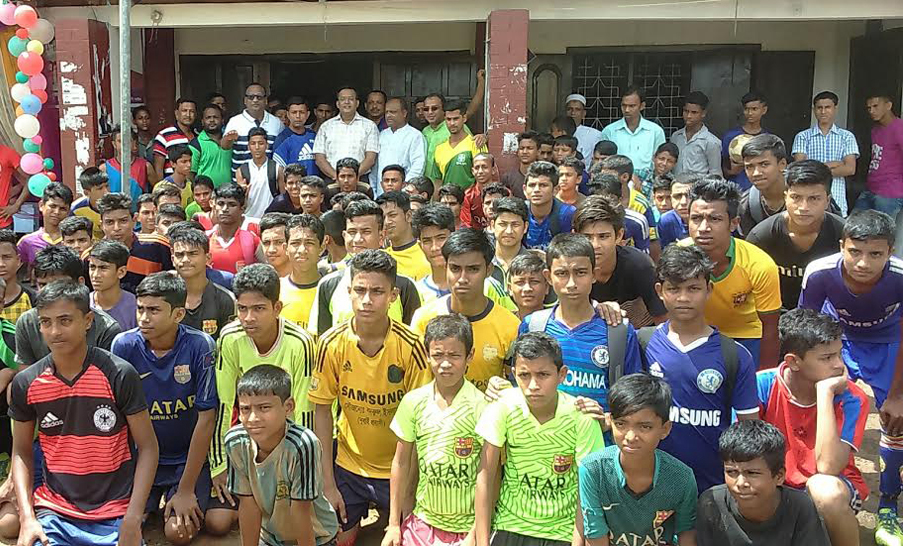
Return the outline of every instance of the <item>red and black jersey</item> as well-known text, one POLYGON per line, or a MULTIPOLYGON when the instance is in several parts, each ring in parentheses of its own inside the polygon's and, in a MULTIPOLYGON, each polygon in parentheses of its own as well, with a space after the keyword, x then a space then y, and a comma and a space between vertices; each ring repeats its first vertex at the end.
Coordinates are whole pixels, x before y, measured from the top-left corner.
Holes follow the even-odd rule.
POLYGON ((14 421, 35 422, 44 456, 43 470, 44 482, 34 493, 35 507, 49 509, 68 517, 87 520, 100 520, 121 517, 126 513, 132 488, 135 468, 135 457, 126 417, 146 410, 147 406, 139 376, 130 363, 99 348, 90 347, 82 371, 73 381, 68 381, 57 374, 50 354, 17 375, 12 382, 9 415, 14 421))

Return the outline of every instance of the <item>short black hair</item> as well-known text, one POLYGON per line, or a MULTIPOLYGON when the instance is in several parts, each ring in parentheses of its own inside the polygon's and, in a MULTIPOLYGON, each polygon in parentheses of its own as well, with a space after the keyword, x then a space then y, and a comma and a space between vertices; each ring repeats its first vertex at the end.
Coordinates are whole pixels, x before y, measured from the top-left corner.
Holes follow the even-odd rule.
POLYGON ((423 101, 424 101, 430 98, 435 98, 439 100, 442 106, 443 110, 445 109, 445 103, 446 99, 443 94, 436 92, 435 92, 427 94, 424 98, 423 96, 423 101))
POLYGON ((564 132, 566 135, 573 136, 576 130, 576 124, 573 119, 565 115, 559 115, 552 119, 551 125, 560 130, 564 132))
POLYGON ((199 186, 203 186, 208 188, 212 190, 215 189, 215 185, 211 178, 205 175, 198 174, 200 175, 195 176, 194 180, 192 183, 192 187, 195 188, 199 186))
POLYGON ((379 229, 383 229, 384 217, 381 207, 375 202, 369 199, 362 199, 353 201, 344 206, 343 210, 346 222, 355 218, 366 216, 376 216, 379 229))
POLYGON ((84 190, 88 190, 109 183, 108 174, 96 167, 86 167, 79 176, 79 182, 84 190))
POLYGON ((525 222, 527 222, 529 217, 529 213, 524 200, 512 197, 499 197, 492 204, 493 211, 496 219, 500 214, 505 213, 513 214, 518 216, 525 222))
POLYGON ((560 168, 562 166, 571 168, 575 171, 578 176, 582 176, 585 170, 585 162, 575 157, 569 157, 563 159, 559 165, 560 168))
POLYGON ((340 247, 344 247, 344 238, 342 232, 344 231, 346 224, 344 212, 336 210, 329 210, 322 214, 319 218, 323 225, 325 234, 330 236, 331 240, 340 247))
POLYGON ((259 293, 274 304, 279 301, 280 291, 280 279, 275 269, 268 264, 256 263, 244 266, 234 277, 232 289, 236 299, 246 292, 255 292, 259 293))
POLYGON ((737 217, 738 213, 740 197, 740 192, 739 187, 736 183, 718 178, 710 178, 706 177, 694 183, 691 189, 689 199, 689 207, 697 200, 702 200, 708 203, 722 201, 727 204, 727 209, 730 219, 737 217))
POLYGON ((743 147, 741 151, 741 155, 743 159, 758 157, 770 151, 779 162, 788 158, 785 145, 781 138, 772 134, 759 134, 750 139, 743 147))
POLYGON ((634 414, 644 409, 650 409, 665 423, 670 420, 670 410, 672 402, 672 390, 664 380, 646 373, 636 373, 623 376, 616 381, 609 391, 608 400, 612 420, 634 414))
POLYGON ((264 231, 275 228, 281 227, 283 232, 283 236, 287 241, 288 237, 288 232, 287 225, 291 215, 283 212, 267 212, 261 218, 259 224, 259 231, 262 237, 264 231))
POLYGON ((707 109, 710 101, 707 95, 700 91, 691 91, 686 97, 683 104, 692 104, 700 106, 703 110, 707 109))
POLYGON ((592 195, 608 195, 616 198, 620 201, 624 189, 624 185, 618 176, 609 172, 598 172, 591 177, 589 185, 590 191, 592 195))
POLYGON ((291 96, 286 100, 285 105, 287 109, 295 105, 302 105, 306 107, 310 110, 310 106, 307 100, 300 96, 291 96))
POLYGON ((424 336, 424 346, 428 355, 431 342, 452 338, 461 342, 465 347, 465 356, 469 355, 474 345, 473 330, 469 320, 462 315, 457 313, 452 313, 436 316, 427 323, 424 336))
POLYGON ((719 453, 723 463, 736 463, 749 462, 761 457, 765 462, 773 476, 785 468, 786 442, 783 433, 775 426, 763 420, 757 419, 736 421, 724 431, 719 438, 719 453))
POLYGON ((337 194, 330 200, 330 204, 334 206, 335 202, 338 197, 343 211, 347 208, 349 204, 355 201, 371 200, 366 194, 356 191, 352 191, 346 193, 342 192, 337 194))
POLYGON ((536 131, 528 130, 518 135, 518 143, 523 140, 530 140, 534 142, 538 148, 540 144, 539 134, 536 131))
POLYGON ((283 369, 272 364, 258 364, 252 367, 239 378, 236 387, 236 396, 264 396, 275 395, 283 402, 291 398, 292 385, 290 375, 283 369))
POLYGON ((503 197, 507 197, 511 195, 510 189, 501 182, 493 182, 484 186, 482 193, 482 198, 484 198, 488 195, 498 195, 503 197))
POLYGON ((557 186, 559 177, 558 168, 551 162, 538 160, 534 162, 529 166, 525 175, 525 185, 527 179, 532 178, 545 177, 549 178, 553 186, 557 186))
POLYGON ((431 197, 435 189, 433 181, 427 177, 423 176, 417 176, 409 179, 405 182, 405 185, 413 185, 417 193, 425 193, 431 197))
POLYGON ((466 115, 467 109, 467 103, 462 100, 455 99, 449 101, 444 106, 444 112, 456 111, 460 111, 461 115, 466 115))
POLYGON ((380 174, 383 175, 387 172, 394 171, 399 172, 403 180, 406 175, 406 171, 404 167, 398 164, 390 164, 383 168, 380 174))
POLYGON ((867 101, 875 98, 882 99, 888 102, 894 102, 895 98, 893 93, 889 90, 885 88, 875 89, 870 90, 866 96, 867 101))
POLYGON ((75 281, 84 276, 84 268, 82 260, 79 257, 71 248, 60 245, 50 245, 38 251, 35 256, 33 266, 33 270, 35 278, 39 279, 43 277, 59 275, 60 274, 64 275, 75 281))
POLYGON ((597 222, 606 222, 611 224, 616 234, 623 229, 625 214, 624 208, 621 204, 619 199, 608 195, 594 195, 586 198, 577 208, 573 218, 573 229, 575 233, 579 233, 584 227, 597 222))
POLYGON ((307 170, 305 166, 299 163, 291 163, 285 166, 284 173, 284 177, 293 176, 300 178, 304 178, 307 174, 307 170))
POLYGON ((867 210, 857 210, 851 213, 844 224, 843 231, 843 240, 850 239, 855 241, 886 240, 889 246, 893 247, 895 243, 895 221, 888 214, 875 210, 869 209, 867 210))
POLYGON ((632 177, 634 173, 634 166, 632 160, 625 155, 619 154, 614 154, 605 158, 598 164, 600 169, 609 170, 613 170, 617 172, 619 176, 626 174, 632 177))
POLYGON ((352 280, 358 273, 379 273, 384 275, 389 279, 391 286, 395 287, 397 279, 397 264, 395 259, 383 250, 377 249, 367 249, 353 256, 349 263, 350 277, 352 280))
POLYGON ((653 194, 660 191, 666 191, 670 192, 671 187, 674 182, 674 177, 669 173, 659 176, 655 176, 652 181, 652 188, 653 194))
POLYGON ((631 95, 636 94, 639 98, 641 102, 645 102, 645 93, 642 87, 638 85, 634 84, 629 84, 625 89, 621 95, 622 99, 631 95))
POLYGON ((811 159, 807 159, 799 161, 795 161, 789 164, 785 171, 785 181, 788 189, 797 186, 823 186, 826 192, 830 197, 833 178, 830 168, 823 163, 819 161, 811 159))
POLYGON ((267 141, 268 135, 265 129, 261 127, 252 127, 248 132, 247 139, 249 143, 252 137, 259 136, 263 137, 269 146, 269 142, 267 141))
MULTIPOLYGON (((302 214, 292 215, 287 219, 286 226, 286 238, 290 239, 290 233, 292 229, 310 229, 314 234, 317 239, 319 244, 322 245, 326 232, 323 220, 311 214, 303 213, 302 214)), ((337 211, 328 211, 331 212, 341 213, 337 211)), ((341 238, 341 231, 338 236, 341 238)), ((264 230, 261 227, 261 232, 264 230)), ((324 214, 324 218, 327 216, 324 214)))
POLYGON ((560 258, 570 258, 585 257, 589 259, 592 268, 595 268, 595 254, 592 245, 586 236, 576 233, 559 233, 553 237, 546 251, 546 266, 551 269, 554 260, 560 258))
POLYGON ((140 105, 132 109, 132 113, 133 119, 142 111, 147 112, 150 116, 150 111, 148 107, 144 105, 140 105))
POLYGON ((222 185, 214 190, 214 199, 234 199, 238 202, 240 206, 244 207, 246 198, 246 195, 244 189, 234 182, 230 182, 222 185))
POLYGON ((336 164, 335 169, 337 177, 340 170, 344 168, 352 169, 356 173, 360 170, 360 163, 355 159, 351 157, 347 157, 339 160, 336 164))
POLYGON ((593 152, 595 154, 603 155, 607 156, 614 155, 618 153, 618 147, 616 143, 608 140, 601 140, 595 144, 593 152))
POLYGON ((181 202, 182 190, 173 183, 164 180, 156 185, 152 193, 155 206, 159 209, 161 198, 165 196, 179 199, 180 204, 181 202))
POLYGON ((167 151, 167 157, 171 163, 175 163, 179 159, 184 156, 188 156, 190 158, 192 155, 191 149, 185 144, 175 144, 170 147, 167 151))
POLYGON ((155 218, 155 223, 159 223, 161 219, 166 216, 178 218, 180 220, 186 220, 186 215, 185 210, 179 205, 171 203, 166 203, 158 207, 155 218))
POLYGON ((392 203, 404 213, 410 212, 410 198, 408 194, 402 191, 396 190, 385 192, 376 198, 376 203, 381 206, 388 203, 392 203))
POLYGON ((91 311, 90 306, 90 294, 88 288, 82 283, 72 280, 66 280, 60 279, 52 282, 45 286, 38 292, 34 305, 36 309, 40 310, 59 301, 71 301, 76 307, 80 311, 85 314, 91 311))
POLYGON ((135 292, 136 298, 145 297, 158 297, 162 299, 171 306, 172 310, 179 308, 185 308, 187 297, 187 287, 185 281, 173 271, 165 271, 152 274, 144 278, 138 285, 135 292))
POLYGON ((73 235, 79 231, 87 231, 88 235, 92 237, 93 229, 93 222, 86 217, 74 215, 62 220, 59 225, 62 237, 65 237, 73 235))
POLYGON ((98 200, 97 207, 102 219, 106 213, 121 210, 125 210, 131 213, 131 201, 130 197, 122 193, 112 192, 105 195, 98 200))
POLYGON ((767 106, 767 100, 764 94, 756 90, 752 90, 741 97, 741 104, 744 106, 750 102, 758 101, 767 106))
POLYGON ((827 315, 811 309, 797 308, 786 313, 780 317, 778 325, 779 337, 781 345, 782 354, 793 354, 803 359, 805 354, 817 346, 833 342, 840 339, 843 334, 843 330, 839 322, 827 315))
POLYGON ((532 274, 537 274, 547 283, 545 278, 542 273, 546 267, 545 261, 536 252, 527 252, 514 257, 509 265, 507 278, 509 279, 513 276, 517 275, 532 274))
POLYGON ((454 197, 459 205, 463 204, 464 198, 464 190, 459 186, 455 184, 447 183, 440 187, 438 191, 438 196, 440 200, 445 196, 450 196, 454 197))
POLYGON ((224 114, 223 109, 218 105, 214 103, 210 102, 208 102, 201 108, 201 112, 202 116, 206 113, 207 110, 212 109, 218 111, 221 115, 224 114))
POLYGON ((45 189, 42 196, 41 201, 45 203, 51 199, 58 199, 66 203, 67 207, 71 206, 74 198, 71 189, 67 186, 59 182, 51 182, 45 189))
POLYGON ((136 203, 137 209, 140 211, 141 205, 149 203, 154 205, 155 210, 156 209, 156 205, 153 193, 143 193, 137 198, 136 203))
MULTIPOLYGON (((554 137, 550 133, 546 132, 541 132, 543 133, 539 133, 539 145, 540 147, 544 145, 552 146, 554 142, 554 137)), ((492 155, 490 154, 480 154, 483 155, 492 155)), ((493 165, 494 163, 494 157, 493 159, 493 165)))
POLYGON ((88 257, 112 264, 118 269, 127 265, 130 255, 129 249, 123 243, 113 240, 104 239, 95 243, 89 252, 88 257))
POLYGON ((6 243, 12 245, 13 250, 17 252, 17 238, 15 233, 10 229, 0 229, 0 244, 6 243))
POLYGON ((412 229, 415 237, 419 238, 422 231, 425 227, 435 227, 439 229, 445 229, 450 232, 454 232, 456 227, 454 215, 449 207, 438 203, 430 203, 419 209, 414 213, 412 221, 412 229))
POLYGON ((546 332, 535 332, 528 332, 518 337, 515 342, 512 348, 512 363, 516 364, 518 358, 529 360, 535 360, 541 358, 547 358, 551 360, 558 371, 564 366, 561 348, 557 340, 546 332))
POLYGON ((458 256, 470 252, 476 252, 482 255, 489 271, 491 267, 495 252, 494 247, 484 230, 466 227, 464 227, 451 234, 442 247, 442 254, 446 261, 453 256, 458 256))
POLYGON ((655 157, 662 153, 667 153, 678 160, 680 151, 676 144, 672 142, 666 142, 660 145, 659 145, 654 154, 655 157))
POLYGON ((839 104, 839 98, 837 94, 833 92, 829 91, 822 91, 815 95, 813 99, 813 107, 819 100, 831 100, 835 106, 839 104))
POLYGON ((176 243, 181 243, 193 248, 201 248, 205 254, 209 252, 209 240, 202 230, 180 225, 182 222, 171 225, 167 233, 171 247, 174 250, 176 243))
POLYGON ((685 246, 673 244, 668 246, 663 250, 656 268, 657 281, 662 283, 667 282, 673 285, 678 285, 693 279, 701 278, 710 281, 715 265, 705 252, 694 244, 685 246))
POLYGON ((318 190, 321 194, 325 194, 327 190, 327 185, 324 180, 320 177, 315 175, 308 175, 301 178, 299 182, 299 186, 306 186, 314 188, 318 190))
POLYGON ((555 137, 553 142, 553 146, 565 146, 569 148, 573 151, 577 150, 578 144, 578 140, 574 136, 568 135, 560 135, 562 136, 555 137))
POLYGON ((175 108, 178 110, 182 104, 187 103, 195 105, 197 108, 197 104, 195 100, 189 98, 181 97, 176 100, 175 108))

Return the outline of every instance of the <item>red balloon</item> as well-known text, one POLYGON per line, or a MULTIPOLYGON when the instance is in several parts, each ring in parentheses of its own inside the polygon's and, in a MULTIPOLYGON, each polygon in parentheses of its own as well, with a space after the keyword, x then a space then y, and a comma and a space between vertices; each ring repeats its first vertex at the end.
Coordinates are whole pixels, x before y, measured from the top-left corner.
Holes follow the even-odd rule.
POLYGON ((43 104, 47 102, 48 98, 47 92, 44 90, 34 90, 33 89, 32 94, 36 96, 40 101, 43 104))
POLYGON ((52 181, 56 181, 56 174, 52 171, 48 171, 44 174, 52 181))
POLYGON ((24 28, 20 28, 15 33, 17 37, 24 40, 28 38, 28 30, 24 28))
POLYGON ((41 56, 34 53, 28 52, 27 51, 20 54, 17 59, 17 65, 20 70, 27 75, 33 76, 41 72, 44 66, 44 62, 41 56))

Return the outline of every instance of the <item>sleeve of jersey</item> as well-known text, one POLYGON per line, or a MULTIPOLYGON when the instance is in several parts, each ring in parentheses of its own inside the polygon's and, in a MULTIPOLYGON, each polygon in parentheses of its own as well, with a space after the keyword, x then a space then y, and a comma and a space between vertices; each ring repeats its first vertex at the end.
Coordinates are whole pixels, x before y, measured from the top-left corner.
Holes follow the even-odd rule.
POLYGON ((189 148, 192 156, 190 169, 192 173, 197 173, 199 166, 201 154, 199 140, 196 138, 189 143, 189 148))
POLYGON ((197 379, 197 386, 195 402, 195 406, 198 411, 205 411, 217 409, 219 405, 219 399, 217 395, 216 377, 215 370, 216 348, 215 342, 209 336, 204 335, 207 346, 201 350, 199 357, 194 359, 192 364, 195 369, 193 374, 197 379))
POLYGON ((317 341, 317 359, 311 382, 311 388, 308 394, 309 399, 313 404, 327 405, 332 403, 338 396, 338 377, 335 352, 332 348, 331 343, 336 343, 334 335, 324 335, 317 341))
POLYGON ((863 392, 857 388, 854 393, 855 384, 849 382, 850 387, 840 396, 840 401, 842 418, 839 433, 841 441, 847 443, 856 451, 858 451, 862 442, 867 419, 869 411, 869 405, 868 400, 863 392))
POLYGON ((764 414, 767 410, 773 388, 775 384, 777 369, 770 369, 756 373, 756 385, 758 401, 760 408, 760 417, 764 419, 764 414))
POLYGON ((286 158, 288 154, 288 148, 289 144, 287 140, 284 140, 277 146, 272 158, 277 162, 278 165, 284 168, 287 164, 286 158))
POLYGON ((757 413, 759 409, 759 402, 758 395, 756 391, 757 386, 756 379, 756 366, 749 351, 745 347, 740 344, 735 342, 737 346, 738 364, 737 374, 735 379, 734 390, 732 394, 732 402, 733 408, 739 415, 757 413))
MULTIPOLYGON (((715 502, 711 488, 699 497, 697 504, 697 521, 696 532, 697 546, 720 546, 721 543, 716 541, 714 530, 714 523, 720 520, 720 513, 715 502)), ((793 541, 792 544, 802 544, 802 542, 793 541)))
POLYGON ((421 306, 421 300, 418 292, 412 280, 405 277, 403 278, 399 277, 401 292, 403 315, 403 322, 406 324, 411 324, 414 314, 421 306))
POLYGON ((229 441, 226 445, 229 460, 228 485, 229 489, 233 494, 241 496, 251 496, 253 493, 250 481, 248 463, 245 455, 247 452, 241 441, 229 441))
POLYGON ((642 358, 640 352, 641 350, 635 329, 629 323, 627 326, 627 334, 624 365, 624 374, 639 373, 643 371, 642 358))
POLYGON ((579 480, 579 495, 583 519, 584 533, 585 538, 599 538, 608 536, 610 530, 602 506, 611 504, 604 498, 601 483, 601 459, 591 459, 587 464, 578 466, 579 480))
POLYGON ((147 400, 144 393, 138 373, 132 365, 124 362, 122 366, 117 366, 112 385, 116 402, 121 411, 126 415, 133 415, 141 412, 147 410, 147 400))
POLYGON ((575 454, 578 465, 589 455, 600 450, 605 447, 605 443, 599 422, 587 415, 583 414, 577 414, 577 433, 576 437, 577 441, 575 454))
POLYGON ((657 229, 657 225, 655 219, 654 212, 651 203, 644 213, 646 219, 649 226, 649 239, 653 241, 658 239, 657 229))
POLYGON ((10 392, 10 400, 8 413, 9 417, 15 421, 23 422, 27 422, 36 420, 36 413, 33 406, 27 403, 27 392, 30 382, 31 374, 27 373, 21 373, 15 376, 9 388, 10 392))
POLYGON ((416 394, 412 392, 408 392, 402 399, 390 424, 390 428, 395 435, 401 440, 410 443, 414 443, 416 436, 414 414, 414 407, 416 394))
POLYGON ((405 375, 406 384, 406 390, 409 392, 428 383, 432 378, 432 374, 427 361, 426 352, 420 338, 414 338, 411 344, 411 355, 410 357, 411 367, 405 375))
POLYGON ((475 432, 487 442, 498 448, 504 448, 507 437, 507 432, 505 424, 505 416, 507 407, 503 399, 491 403, 487 406, 477 424, 475 432))
POLYGON ((321 487, 319 483, 319 477, 322 473, 321 464, 321 447, 315 435, 309 430, 304 432, 306 441, 296 443, 296 449, 292 450, 291 455, 294 459, 292 466, 290 493, 291 501, 313 501, 318 497, 321 487))
POLYGON ((752 270, 752 292, 755 297, 756 307, 757 312, 762 313, 774 312, 781 308, 780 278, 777 267, 773 260, 765 254, 762 259, 755 259, 755 266, 752 270))
MULTIPOLYGON (((122 332, 122 330, 118 322, 114 320, 110 320, 105 326, 98 325, 98 331, 96 343, 99 348, 106 350, 110 350, 115 337, 122 332)), ((96 316, 94 320, 98 320, 96 316)))
POLYGON ((676 510, 675 533, 679 534, 696 528, 697 514, 697 502, 698 490, 694 474, 688 467, 684 467, 685 472, 683 473, 684 479, 682 484, 683 490, 676 510))
POLYGON ((238 355, 229 335, 219 339, 215 373, 215 381, 219 402, 209 458, 211 476, 215 477, 226 469, 226 456, 224 444, 226 435, 230 428, 239 372, 238 355))
POLYGON ((813 268, 811 262, 807 267, 804 273, 798 305, 801 308, 810 309, 818 311, 821 310, 827 296, 822 279, 823 271, 813 268))
POLYGON ((21 366, 31 366, 36 360, 31 344, 31 339, 40 340, 40 333, 31 328, 29 323, 31 315, 27 313, 20 316, 16 323, 15 344, 16 362, 21 366), (29 331, 31 331, 33 337, 29 338, 29 331))

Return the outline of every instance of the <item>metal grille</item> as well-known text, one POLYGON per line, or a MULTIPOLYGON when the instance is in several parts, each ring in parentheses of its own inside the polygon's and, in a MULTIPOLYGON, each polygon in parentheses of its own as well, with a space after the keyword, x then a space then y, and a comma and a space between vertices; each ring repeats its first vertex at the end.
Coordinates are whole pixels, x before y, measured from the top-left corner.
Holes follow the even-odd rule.
POLYGON ((675 131, 683 126, 682 113, 682 101, 689 91, 691 71, 691 55, 687 53, 601 53, 575 56, 574 89, 587 98, 587 111, 584 123, 601 130, 607 125, 621 118, 620 99, 624 90, 631 84, 639 85, 646 93, 646 106, 644 117, 661 124, 668 138, 675 131))

